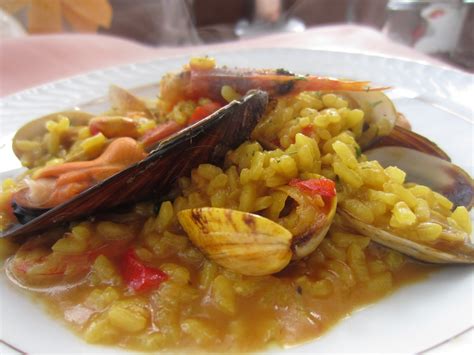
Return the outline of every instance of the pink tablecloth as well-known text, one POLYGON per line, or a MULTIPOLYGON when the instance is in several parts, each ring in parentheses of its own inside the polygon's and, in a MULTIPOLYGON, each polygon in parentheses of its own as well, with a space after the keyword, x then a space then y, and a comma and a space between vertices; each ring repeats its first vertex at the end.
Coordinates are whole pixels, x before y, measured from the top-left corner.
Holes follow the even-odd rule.
POLYGON ((196 47, 150 47, 134 42, 109 36, 72 34, 27 36, 0 41, 0 96, 5 96, 24 89, 91 70, 119 64, 180 54, 190 54, 197 51, 235 50, 240 48, 279 47, 318 49, 373 54, 403 58, 440 65, 447 65, 412 49, 388 40, 382 33, 370 28, 350 25, 320 27, 299 33, 276 34, 249 40, 244 40, 215 45, 208 45, 196 47))

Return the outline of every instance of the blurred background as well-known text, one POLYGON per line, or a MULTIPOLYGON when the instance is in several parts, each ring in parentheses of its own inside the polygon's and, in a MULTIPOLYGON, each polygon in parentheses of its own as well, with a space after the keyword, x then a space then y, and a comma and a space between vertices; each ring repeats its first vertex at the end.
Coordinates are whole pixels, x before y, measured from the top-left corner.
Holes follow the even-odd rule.
POLYGON ((303 32, 310 28, 331 24, 358 24, 368 26, 378 30, 391 39, 433 56, 465 70, 474 71, 474 0, 226 0, 17 0, 0 0, 0 39, 36 33, 75 32, 95 32, 123 37, 154 46, 183 46, 232 41, 281 32, 303 32))

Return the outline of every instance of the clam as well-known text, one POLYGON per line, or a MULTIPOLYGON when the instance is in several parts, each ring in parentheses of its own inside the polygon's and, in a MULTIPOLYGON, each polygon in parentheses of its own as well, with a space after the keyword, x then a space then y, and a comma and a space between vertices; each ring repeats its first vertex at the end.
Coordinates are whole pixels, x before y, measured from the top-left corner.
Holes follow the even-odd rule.
POLYGON ((314 219, 307 225, 302 221, 298 222, 299 226, 293 237, 291 246, 293 254, 292 260, 300 259, 312 253, 319 245, 327 233, 335 215, 337 207, 337 196, 326 199, 325 205, 322 209, 316 208, 311 202, 311 198, 300 192, 299 189, 291 186, 284 186, 277 189, 286 193, 288 197, 296 202, 296 207, 292 209, 287 216, 279 218, 279 224, 288 225, 287 220, 291 220, 293 215, 297 218, 304 214, 309 213, 314 215, 314 219))
POLYGON ((112 109, 121 113, 134 112, 142 112, 148 117, 153 118, 154 116, 152 112, 148 108, 145 102, 127 90, 116 85, 111 85, 109 88, 109 99, 112 109))
MULTIPOLYGON (((405 231, 401 229, 397 233, 389 226, 384 227, 371 225, 360 220, 342 207, 337 210, 347 225, 378 243, 420 260, 433 263, 474 263, 474 247, 470 233, 455 224, 449 223, 448 218, 432 210, 430 219, 426 222, 432 226, 436 224, 441 231, 440 237, 430 241, 417 240, 409 237, 409 230, 405 231)), ((444 195, 456 206, 464 206, 468 210, 472 207, 474 199, 474 184, 471 177, 459 167, 444 159, 442 154, 440 158, 436 150, 429 154, 405 147, 395 146, 385 146, 372 149, 365 152, 369 159, 378 161, 382 166, 396 166, 407 174, 407 181, 427 186, 432 190, 444 195)))
MULTIPOLYGON (((24 159, 26 153, 31 151, 31 143, 35 141, 39 143, 48 132, 47 125, 49 121, 59 122, 64 117, 68 118, 69 123, 72 127, 87 126, 91 124, 91 130, 101 131, 107 138, 113 138, 119 136, 128 136, 134 138, 138 136, 135 125, 132 119, 121 116, 95 116, 87 112, 71 110, 49 114, 30 121, 20 128, 13 137, 12 148, 14 153, 23 164, 25 166, 29 168, 35 167, 35 160, 24 159)), ((111 85, 109 89, 109 100, 115 113, 127 114, 129 112, 142 112, 145 116, 153 118, 154 114, 149 110, 145 102, 128 91, 115 85, 111 85)), ((74 136, 65 138, 72 143, 76 140, 74 136)), ((34 148, 39 156, 43 155, 41 149, 34 148)))
POLYGON ((210 259, 222 266, 236 272, 246 275, 257 276, 273 274, 280 271, 289 264, 290 260, 298 260, 314 251, 325 236, 331 224, 336 210, 337 200, 334 196, 325 209, 315 216, 314 222, 300 234, 294 235, 287 229, 280 224, 269 219, 256 214, 221 208, 207 207, 183 210, 178 213, 179 222, 188 235, 193 244, 198 248, 210 259))
MULTIPOLYGON (((398 114, 392 101, 381 91, 369 91, 365 92, 355 91, 345 91, 340 93, 350 99, 355 107, 359 107, 364 113, 364 120, 369 127, 373 127, 371 131, 374 136, 385 136, 390 134, 396 123, 398 114)), ((359 143, 363 149, 375 138, 372 135, 362 136, 359 143)))
POLYGON ((391 146, 404 147, 428 154, 450 162, 451 160, 447 153, 446 153, 435 143, 423 136, 403 127, 395 125, 389 134, 385 136, 378 137, 366 147, 366 151, 369 150, 380 147, 386 147, 391 146))
POLYGON ((474 245, 469 234, 460 230, 453 230, 447 225, 443 225, 444 233, 453 233, 461 243, 448 247, 441 245, 434 245, 432 246, 408 239, 402 236, 398 236, 388 229, 383 229, 363 222, 358 219, 345 210, 342 209, 337 212, 343 219, 345 223, 353 229, 365 236, 369 237, 374 241, 380 244, 422 261, 433 263, 462 264, 474 264, 474 245))
POLYGON ((474 203, 474 186, 473 179, 464 170, 445 159, 444 155, 441 157, 408 148, 397 146, 387 146, 371 149, 363 153, 371 160, 377 160, 382 166, 386 167, 392 165, 396 166, 406 172, 408 181, 427 186, 448 198, 456 206, 464 206, 470 210, 474 203))
MULTIPOLYGON (((16 225, 2 233, 0 237, 13 237, 24 236, 64 222, 70 221, 100 211, 108 210, 116 206, 147 199, 167 193, 178 177, 189 174, 192 168, 201 163, 208 162, 219 164, 229 149, 235 148, 247 138, 265 109, 267 102, 267 94, 259 90, 248 95, 241 100, 232 102, 196 124, 190 126, 160 142, 156 149, 150 152, 146 158, 115 174, 82 192, 66 202, 51 209, 34 211, 33 215, 42 213, 22 225, 16 225)), ((24 207, 14 200, 15 209, 18 215, 27 214, 32 215, 30 206, 24 207)))
POLYGON ((178 213, 178 218, 181 225, 187 233, 191 241, 210 259, 222 266, 245 275, 251 275, 255 276, 275 273, 283 269, 290 261, 292 256, 291 247, 292 236, 291 232, 277 223, 258 215, 229 209, 217 208, 199 208, 184 210, 178 213))
POLYGON ((12 148, 14 153, 18 158, 21 161, 29 168, 34 166, 32 162, 24 161, 25 151, 25 143, 37 141, 41 140, 48 131, 46 127, 48 121, 53 121, 58 122, 61 118, 66 117, 69 119, 71 126, 87 126, 93 115, 82 111, 66 111, 55 113, 40 117, 40 118, 30 121, 21 127, 16 133, 13 138, 12 148))
POLYGON ((404 114, 398 112, 397 117, 395 123, 395 125, 409 131, 412 129, 411 124, 404 114))

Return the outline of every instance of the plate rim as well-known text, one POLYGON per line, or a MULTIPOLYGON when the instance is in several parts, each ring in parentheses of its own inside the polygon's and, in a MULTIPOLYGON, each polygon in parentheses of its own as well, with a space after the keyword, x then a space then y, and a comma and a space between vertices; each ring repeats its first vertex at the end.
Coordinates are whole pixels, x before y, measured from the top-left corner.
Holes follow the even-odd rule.
POLYGON ((455 67, 442 66, 416 59, 410 59, 402 57, 379 54, 350 52, 351 51, 339 51, 318 49, 287 47, 268 47, 248 48, 243 50, 231 49, 212 49, 207 50, 196 47, 196 52, 184 54, 183 53, 167 55, 160 57, 135 61, 127 63, 106 66, 101 68, 90 70, 43 83, 0 97, 0 106, 3 102, 17 99, 19 96, 23 96, 32 92, 45 89, 50 86, 56 86, 60 84, 64 84, 72 80, 79 80, 103 72, 113 70, 122 70, 128 67, 133 66, 151 65, 158 62, 192 57, 197 54, 215 55, 228 54, 234 52, 242 53, 251 52, 261 52, 271 51, 280 52, 295 51, 316 53, 324 55, 345 55, 371 58, 375 60, 381 60, 381 59, 400 62, 407 64, 428 68, 441 72, 461 76, 474 81, 474 73, 470 73, 459 69, 455 67))

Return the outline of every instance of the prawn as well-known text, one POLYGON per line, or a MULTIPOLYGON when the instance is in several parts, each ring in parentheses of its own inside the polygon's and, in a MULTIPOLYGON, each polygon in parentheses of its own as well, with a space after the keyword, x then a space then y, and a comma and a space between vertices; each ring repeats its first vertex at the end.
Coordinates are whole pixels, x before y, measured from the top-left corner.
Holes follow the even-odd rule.
POLYGON ((175 74, 166 74, 160 82, 160 96, 165 105, 165 110, 171 110, 176 103, 182 100, 196 100, 203 97, 222 102, 221 88, 229 84, 237 93, 242 95, 251 90, 257 89, 265 91, 272 97, 276 97, 299 93, 305 91, 379 91, 387 88, 369 88, 369 81, 354 81, 310 75, 298 75, 283 69, 233 69, 225 67, 220 68, 212 67, 203 67, 192 65, 185 66, 182 72, 175 74))

